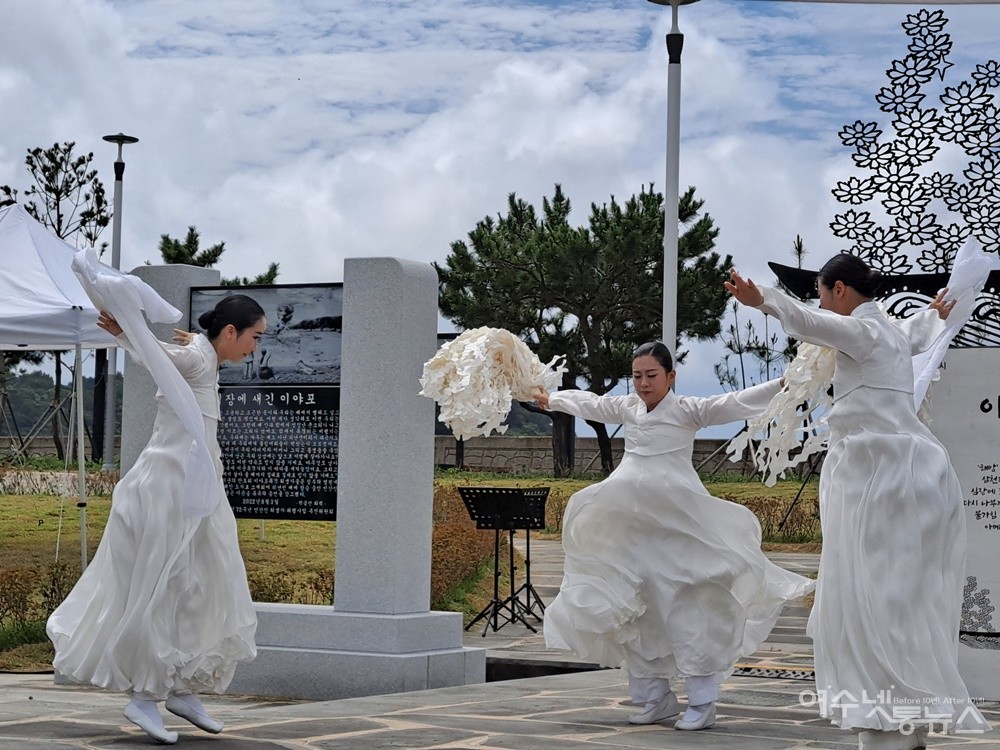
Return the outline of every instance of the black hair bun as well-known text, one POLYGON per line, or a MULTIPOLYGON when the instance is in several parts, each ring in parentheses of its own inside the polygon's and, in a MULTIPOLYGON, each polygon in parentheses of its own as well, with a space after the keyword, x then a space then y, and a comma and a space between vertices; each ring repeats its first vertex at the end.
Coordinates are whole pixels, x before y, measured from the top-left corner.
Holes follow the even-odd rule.
POLYGON ((209 330, 216 317, 216 311, 214 309, 199 315, 198 322, 201 328, 205 330, 209 330))

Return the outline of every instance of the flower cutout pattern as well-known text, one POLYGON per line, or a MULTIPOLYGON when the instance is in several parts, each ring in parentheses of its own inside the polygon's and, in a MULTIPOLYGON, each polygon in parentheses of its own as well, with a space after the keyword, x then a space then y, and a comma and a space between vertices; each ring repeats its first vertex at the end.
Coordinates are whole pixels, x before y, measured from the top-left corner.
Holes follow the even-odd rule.
POLYGON ((905 186, 914 184, 918 178, 917 172, 909 165, 894 161, 876 170, 875 174, 870 181, 875 190, 886 192, 899 189, 905 186))
MULTIPOLYGON (((952 47, 952 43, 949 35, 945 34, 930 34, 925 36, 915 37, 908 47, 908 50, 914 55, 929 59, 937 63, 945 59, 950 52, 952 47)), ((940 72, 940 65, 938 68, 940 72)))
POLYGON ((969 136, 964 143, 964 150, 968 155, 973 156, 985 157, 1000 153, 1000 131, 994 130, 982 130, 969 136))
POLYGON ((954 188, 956 184, 953 175, 936 172, 923 179, 922 183, 925 192, 933 198, 942 198, 954 188))
POLYGON ((844 213, 836 216, 830 226, 833 231, 835 236, 855 240, 873 228, 874 224, 868 211, 857 212, 853 210, 849 210, 844 213))
POLYGON ((992 95, 988 93, 985 86, 963 82, 954 88, 949 87, 940 98, 946 112, 970 115, 988 104, 992 101, 992 95))
POLYGON ((988 87, 1000 87, 1000 62, 992 60, 985 63, 978 65, 971 76, 973 80, 982 85, 988 87))
POLYGON ((1000 154, 998 156, 971 163, 964 173, 970 184, 980 189, 986 193, 997 193, 1000 188, 1000 154))
POLYGON ((992 622, 992 615, 996 610, 990 598, 991 590, 986 588, 980 588, 977 576, 968 576, 964 587, 961 623, 961 630, 976 632, 997 632, 992 622))
POLYGON ((940 120, 940 116, 937 110, 932 108, 923 110, 919 109, 908 110, 899 114, 893 124, 898 135, 904 138, 923 137, 930 138, 934 136, 938 124, 940 120))
POLYGON ((977 118, 973 115, 964 115, 959 113, 943 116, 939 124, 938 135, 943 140, 960 144, 970 135, 979 132, 981 126, 977 118))
POLYGON ((844 146, 849 147, 875 143, 881 135, 882 131, 878 127, 876 122, 863 123, 859 120, 851 125, 845 125, 838 134, 844 146))
POLYGON ((977 64, 966 80, 943 82, 954 66, 949 59, 953 46, 943 11, 922 8, 906 16, 901 26, 909 38, 903 55, 886 69, 886 83, 873 98, 887 123, 860 117, 837 133, 859 173, 837 181, 831 192, 836 200, 848 207, 836 213, 829 226, 835 236, 852 244, 846 251, 859 256, 882 273, 901 274, 916 268, 925 273, 947 272, 959 248, 971 235, 980 240, 987 251, 1000 253, 1000 100, 993 95, 1000 86, 1000 61, 990 60, 977 64), (966 165, 953 163, 965 153, 966 165), (948 160, 935 169, 936 159, 948 160))
POLYGON ((919 246, 928 243, 932 243, 940 227, 937 222, 936 214, 915 212, 901 217, 895 224, 894 228, 903 241, 919 246))
POLYGON ((873 185, 871 179, 863 179, 853 176, 844 181, 838 182, 837 185, 833 190, 833 195, 841 202, 859 205, 872 199, 877 191, 873 185))
POLYGON ((917 259, 917 263, 922 272, 929 273, 943 273, 949 270, 956 254, 958 250, 949 250, 940 246, 933 246, 922 251, 917 259))
POLYGON ((859 168, 870 169, 875 169, 887 167, 895 158, 893 143, 871 143, 857 146, 856 153, 851 156, 855 163, 859 168))
POLYGON ((899 113, 918 106, 926 96, 919 92, 919 86, 910 84, 902 84, 882 88, 876 96, 876 100, 879 104, 881 109, 886 112, 899 113))
POLYGON ((967 213, 981 202, 983 198, 981 190, 973 185, 965 184, 959 184, 950 193, 944 196, 944 200, 945 204, 949 210, 963 214, 967 213))
POLYGON ((899 163, 911 166, 918 166, 930 161, 939 149, 930 137, 921 136, 898 139, 893 145, 893 149, 896 159, 899 163))
POLYGON ((973 233, 981 243, 986 252, 1000 252, 1000 226, 994 225, 978 232, 973 233))
POLYGON ((941 9, 935 10, 920 9, 917 13, 909 15, 902 24, 904 30, 910 37, 920 37, 937 34, 943 31, 947 22, 941 9))
POLYGON ((934 61, 925 56, 911 55, 900 61, 894 61, 891 68, 886 73, 892 85, 913 86, 922 84, 931 81, 936 71, 934 61))
POLYGON ((898 190, 888 192, 882 202, 887 213, 891 216, 909 217, 921 213, 931 200, 920 188, 906 185, 898 188, 898 190))
POLYGON ((936 246, 944 249, 953 254, 965 241, 972 232, 967 226, 953 223, 943 227, 939 227, 935 233, 934 240, 936 246))

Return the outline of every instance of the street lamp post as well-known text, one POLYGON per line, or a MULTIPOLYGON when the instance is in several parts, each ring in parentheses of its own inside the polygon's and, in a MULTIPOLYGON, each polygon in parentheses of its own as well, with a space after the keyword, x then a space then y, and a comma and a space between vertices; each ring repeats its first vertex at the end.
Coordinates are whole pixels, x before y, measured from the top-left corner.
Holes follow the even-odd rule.
MULTIPOLYGON (((106 377, 106 390, 104 424, 103 471, 111 471, 115 467, 115 433, 117 348, 108 349, 106 377)), ((117 159, 114 164, 115 174, 113 205, 112 266, 116 269, 120 269, 122 195, 124 170, 125 164, 122 158, 123 145, 138 142, 138 138, 120 133, 113 135, 104 135, 103 140, 117 144, 118 148, 117 159)))
POLYGON ((664 253, 662 310, 663 342, 674 352, 677 342, 677 302, 679 269, 678 252, 679 228, 679 179, 681 55, 683 44, 683 36, 678 27, 679 6, 694 3, 698 0, 648 0, 654 4, 671 6, 672 12, 672 27, 666 38, 668 57, 666 157, 666 174, 664 194, 664 232, 663 245, 664 253))

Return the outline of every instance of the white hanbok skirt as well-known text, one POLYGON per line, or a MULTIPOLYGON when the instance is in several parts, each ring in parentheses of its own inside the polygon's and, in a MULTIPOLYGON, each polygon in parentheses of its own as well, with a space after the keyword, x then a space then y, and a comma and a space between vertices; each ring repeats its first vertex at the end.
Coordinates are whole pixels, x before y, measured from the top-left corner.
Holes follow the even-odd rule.
POLYGON ((626 453, 619 467, 607 479, 575 493, 566 510, 563 527, 564 577, 559 594, 545 612, 544 631, 548 647, 572 650, 580 658, 610 667, 624 667, 633 677, 662 678, 729 674, 739 656, 753 653, 767 637, 787 601, 807 594, 815 582, 772 564, 760 550, 761 530, 756 516, 746 507, 710 496, 690 465, 690 450, 652 456, 626 453))
POLYGON ((830 415, 831 437, 820 480, 820 509, 824 538, 816 599, 807 628, 814 641, 817 690, 821 714, 840 727, 892 731, 908 724, 934 724, 935 731, 982 731, 989 726, 971 702, 957 666, 958 633, 965 576, 966 537, 962 491, 945 449, 913 413, 910 393, 860 388, 838 401, 830 415))
MULTIPOLYGON (((146 693, 163 699, 171 692, 223 692, 228 685, 238 663, 255 658, 256 617, 238 544, 235 517, 225 497, 211 514, 201 519, 185 517, 178 507, 184 481, 183 461, 192 441, 171 411, 161 403, 149 444, 114 489, 110 516, 95 557, 65 601, 48 619, 47 632, 56 649, 55 670, 72 681, 120 691, 146 693)), ((208 436, 221 476, 215 420, 205 418, 208 436)))

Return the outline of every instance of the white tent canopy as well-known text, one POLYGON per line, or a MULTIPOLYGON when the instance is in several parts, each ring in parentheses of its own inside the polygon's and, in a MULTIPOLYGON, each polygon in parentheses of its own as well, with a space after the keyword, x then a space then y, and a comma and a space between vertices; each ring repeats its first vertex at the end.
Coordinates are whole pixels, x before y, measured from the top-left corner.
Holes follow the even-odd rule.
POLYGON ((19 204, 0 208, 0 349, 53 350, 83 348, 103 348, 115 346, 115 339, 97 326, 97 312, 72 270, 71 264, 75 249, 52 233, 35 219, 19 204))
POLYGON ((34 219, 22 206, 14 204, 0 209, 0 350, 76 350, 73 395, 77 438, 81 557, 82 567, 87 563, 86 506, 82 397, 81 349, 115 347, 115 339, 97 326, 98 313, 72 269, 72 260, 76 250, 34 219))

